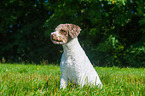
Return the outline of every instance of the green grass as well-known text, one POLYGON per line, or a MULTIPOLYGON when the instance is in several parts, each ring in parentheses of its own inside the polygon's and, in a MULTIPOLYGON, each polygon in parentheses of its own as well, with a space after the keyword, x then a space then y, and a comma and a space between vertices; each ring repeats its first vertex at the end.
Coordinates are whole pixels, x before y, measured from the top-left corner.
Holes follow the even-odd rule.
POLYGON ((0 64, 0 96, 50 96, 117 96, 145 96, 145 82, 144 84, 145 78, 145 72, 144 68, 127 68, 107 67, 95 67, 98 73, 103 84, 103 88, 101 89, 96 88, 98 87, 92 87, 86 86, 82 88, 76 86, 76 87, 70 84, 65 90, 59 89, 60 75, 60 70, 59 66, 53 65, 34 65, 14 64, 0 64))

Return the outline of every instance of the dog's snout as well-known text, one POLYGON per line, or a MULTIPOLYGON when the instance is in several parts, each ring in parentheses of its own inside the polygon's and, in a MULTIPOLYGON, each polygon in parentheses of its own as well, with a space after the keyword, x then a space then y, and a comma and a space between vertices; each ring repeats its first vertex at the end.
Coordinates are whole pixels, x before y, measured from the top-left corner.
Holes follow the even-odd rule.
POLYGON ((55 35, 51 33, 50 38, 53 38, 54 36, 55 35))
POLYGON ((59 34, 59 31, 54 31, 56 32, 52 32, 50 36, 51 41, 55 44, 62 44, 66 43, 68 39, 67 40, 67 36, 62 35, 64 34, 59 34))
POLYGON ((54 40, 56 40, 57 36, 56 38, 56 34, 52 33, 51 34, 50 38, 54 40))

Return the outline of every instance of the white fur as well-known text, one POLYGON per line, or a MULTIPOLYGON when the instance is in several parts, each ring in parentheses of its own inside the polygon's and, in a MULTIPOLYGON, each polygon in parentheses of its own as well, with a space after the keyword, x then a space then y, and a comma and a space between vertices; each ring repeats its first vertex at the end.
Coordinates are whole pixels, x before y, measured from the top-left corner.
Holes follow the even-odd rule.
POLYGON ((60 66, 61 70, 61 75, 60 88, 63 88, 64 89, 67 85, 69 81, 69 80, 74 83, 79 85, 82 86, 89 84, 102 86, 102 84, 99 77, 97 73, 90 62, 84 51, 80 45, 77 38, 75 38, 73 39, 69 42, 65 44, 62 45, 64 50, 63 54, 62 55, 60 66))

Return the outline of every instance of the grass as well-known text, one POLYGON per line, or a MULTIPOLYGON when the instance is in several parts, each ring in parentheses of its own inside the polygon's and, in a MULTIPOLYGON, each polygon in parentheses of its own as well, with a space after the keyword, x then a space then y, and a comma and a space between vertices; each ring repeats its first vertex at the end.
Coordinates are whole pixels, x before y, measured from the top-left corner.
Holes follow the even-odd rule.
POLYGON ((60 70, 59 66, 55 65, 34 65, 14 64, 0 64, 0 96, 50 96, 100 96, 145 96, 145 82, 144 84, 145 78, 145 72, 144 68, 128 68, 108 67, 95 67, 98 73, 103 84, 103 88, 101 89, 96 88, 98 87, 92 87, 86 86, 82 88, 76 86, 76 87, 70 84, 65 90, 59 89, 60 75, 60 70))

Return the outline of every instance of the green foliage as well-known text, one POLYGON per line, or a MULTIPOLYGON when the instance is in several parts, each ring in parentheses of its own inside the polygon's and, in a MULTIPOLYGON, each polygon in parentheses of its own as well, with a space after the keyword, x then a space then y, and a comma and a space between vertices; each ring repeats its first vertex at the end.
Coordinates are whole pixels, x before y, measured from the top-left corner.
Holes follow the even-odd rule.
POLYGON ((40 96, 38 95, 45 96, 51 96, 66 95, 64 96, 73 95, 81 96, 88 95, 94 96, 98 95, 109 96, 107 95, 116 96, 123 96, 121 95, 128 96, 143 96, 145 95, 144 91, 145 91, 144 87, 145 83, 144 81, 145 79, 145 70, 142 68, 130 68, 104 67, 95 67, 98 73, 103 84, 103 88, 98 90, 97 86, 95 87, 86 86, 82 88, 78 86, 73 86, 75 85, 69 84, 69 85, 65 90, 59 89, 60 81, 60 70, 59 66, 49 65, 44 65, 40 66, 36 65, 32 65, 26 64, 28 65, 20 64, 0 64, 0 86, 1 84, 0 91, 0 95, 2 96, 6 95, 23 96, 40 96))
POLYGON ((26 0, 25 1, 21 0, 11 0, 5 1, 3 0, 0 4, 0 37, 1 35, 0 42, 0 59, 5 58, 6 62, 23 62, 21 61, 28 62, 34 62, 39 63, 44 60, 48 60, 48 62, 59 62, 62 51, 61 46, 53 45, 49 38, 51 32, 53 32, 56 26, 61 23, 72 23, 78 25, 82 28, 81 34, 79 35, 79 39, 86 52, 89 56, 92 62, 97 65, 106 66, 120 66, 145 67, 144 59, 145 51, 145 37, 145 10, 145 5, 144 0, 132 1, 134 0, 60 0, 34 0, 30 1, 26 0), (142 48, 142 50, 139 49, 142 48))

